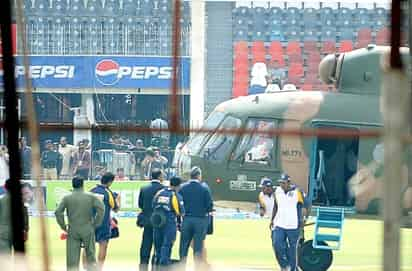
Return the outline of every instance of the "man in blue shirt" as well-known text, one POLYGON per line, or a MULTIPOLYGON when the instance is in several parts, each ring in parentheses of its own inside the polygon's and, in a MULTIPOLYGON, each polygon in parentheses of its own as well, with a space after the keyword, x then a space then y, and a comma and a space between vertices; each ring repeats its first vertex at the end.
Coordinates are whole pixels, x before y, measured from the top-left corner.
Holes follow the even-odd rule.
POLYGON ((153 212, 153 200, 156 193, 164 188, 163 184, 162 186, 163 176, 162 171, 158 168, 154 168, 151 172, 151 184, 142 188, 139 194, 138 203, 139 208, 142 210, 143 224, 143 233, 141 245, 140 250, 140 263, 139 270, 143 271, 148 270, 148 266, 151 252, 153 244, 153 227, 150 220, 153 212))
POLYGON ((112 192, 110 188, 114 180, 114 174, 108 172, 103 175, 101 179, 101 183, 91 190, 104 204, 105 208, 103 223, 97 228, 95 232, 96 236, 96 240, 99 244, 98 263, 98 269, 102 271, 107 252, 109 240, 111 237, 111 212, 112 210, 116 212, 120 209, 120 196, 112 192))
POLYGON ((209 220, 209 215, 213 210, 213 200, 209 189, 205 186, 201 184, 201 169, 198 167, 192 167, 190 175, 190 180, 181 187, 180 194, 183 196, 184 206, 186 213, 183 222, 181 231, 180 256, 182 263, 185 264, 190 244, 193 239, 194 244, 193 248, 194 252, 195 262, 196 265, 202 264, 202 260, 203 242, 206 236, 209 220))
POLYGON ((170 186, 159 191, 155 196, 153 202, 153 214, 151 219, 154 229, 154 240, 156 260, 156 264, 157 264, 163 267, 171 264, 171 253, 173 244, 176 238, 177 226, 177 217, 184 215, 184 211, 183 200, 181 196, 177 191, 182 181, 180 177, 172 177, 170 180, 170 186))

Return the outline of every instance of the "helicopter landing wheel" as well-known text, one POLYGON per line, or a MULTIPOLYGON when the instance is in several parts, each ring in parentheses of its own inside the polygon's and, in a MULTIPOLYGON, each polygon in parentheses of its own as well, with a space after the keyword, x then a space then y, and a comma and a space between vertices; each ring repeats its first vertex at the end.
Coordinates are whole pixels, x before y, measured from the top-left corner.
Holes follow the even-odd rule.
MULTIPOLYGON (((304 242, 301 246, 299 250, 298 264, 300 268, 304 271, 325 271, 331 266, 333 259, 333 255, 331 250, 317 249, 313 248, 312 244, 313 240, 309 240, 304 242)), ((322 245, 328 245, 324 242, 318 242, 322 245)))

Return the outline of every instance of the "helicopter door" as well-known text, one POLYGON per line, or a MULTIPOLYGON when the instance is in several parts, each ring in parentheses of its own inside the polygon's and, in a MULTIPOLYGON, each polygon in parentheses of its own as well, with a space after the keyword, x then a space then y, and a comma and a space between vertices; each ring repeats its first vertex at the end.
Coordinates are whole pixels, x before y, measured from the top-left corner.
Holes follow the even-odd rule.
POLYGON ((351 207, 354 203, 349 188, 349 180, 357 172, 359 139, 358 137, 348 138, 322 138, 317 138, 313 148, 314 153, 312 157, 314 164, 312 168, 310 182, 310 188, 312 201, 314 205, 329 206, 346 206, 351 207))

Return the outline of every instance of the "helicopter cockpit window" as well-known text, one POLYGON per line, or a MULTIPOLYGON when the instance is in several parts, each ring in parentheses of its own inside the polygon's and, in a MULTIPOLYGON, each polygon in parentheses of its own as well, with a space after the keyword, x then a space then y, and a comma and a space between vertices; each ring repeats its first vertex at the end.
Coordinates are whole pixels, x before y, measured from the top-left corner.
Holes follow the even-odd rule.
POLYGON ((232 155, 232 160, 237 160, 243 163, 253 163, 258 164, 269 165, 272 160, 275 146, 275 139, 267 134, 261 132, 269 131, 275 127, 275 122, 271 120, 250 119, 247 123, 246 128, 248 130, 252 130, 256 132, 243 135, 239 142, 239 143, 232 155))
MULTIPOLYGON (((197 133, 187 142, 187 147, 190 153, 195 155, 199 152, 209 133, 197 133)), ((210 129, 215 129, 220 123, 223 119, 226 113, 214 111, 209 116, 205 122, 203 128, 207 130, 210 129)))
POLYGON ((224 160, 230 150, 233 143, 236 138, 235 134, 226 133, 221 129, 239 129, 241 126, 241 120, 232 116, 228 116, 221 124, 217 130, 210 138, 202 150, 200 154, 203 157, 211 161, 220 162, 224 160))

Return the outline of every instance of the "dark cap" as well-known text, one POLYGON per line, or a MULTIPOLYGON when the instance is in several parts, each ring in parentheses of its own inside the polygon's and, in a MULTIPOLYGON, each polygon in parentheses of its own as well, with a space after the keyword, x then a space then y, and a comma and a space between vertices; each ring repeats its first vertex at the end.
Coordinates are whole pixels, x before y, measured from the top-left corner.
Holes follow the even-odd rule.
POLYGON ((179 186, 182 182, 182 179, 180 177, 176 176, 175 176, 171 178, 170 181, 170 185, 175 187, 179 186))
POLYGON ((286 182, 289 182, 291 179, 289 175, 285 173, 283 173, 280 178, 279 180, 278 178, 278 182, 284 182, 282 183, 286 182))
POLYGON ((267 178, 262 178, 261 180, 260 187, 273 187, 273 183, 271 179, 267 178))

